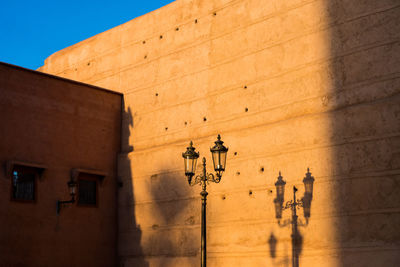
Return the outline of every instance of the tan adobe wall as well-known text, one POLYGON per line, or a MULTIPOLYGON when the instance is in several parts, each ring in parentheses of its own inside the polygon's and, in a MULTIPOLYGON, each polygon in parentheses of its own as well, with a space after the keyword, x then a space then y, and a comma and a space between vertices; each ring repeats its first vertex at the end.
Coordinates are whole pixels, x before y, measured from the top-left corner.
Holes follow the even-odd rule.
POLYGON ((114 266, 116 261, 116 215, 117 165, 116 158, 120 150, 121 95, 97 88, 6 64, 0 62, 0 163, 2 167, 0 173, 0 266, 114 266), (74 167, 103 173, 106 177, 98 186, 98 196, 97 207, 78 206, 77 203, 65 205, 57 217, 56 212, 56 200, 69 200, 70 196, 67 185, 74 167), (6 162, 15 161, 44 166, 45 170, 42 178, 36 180, 36 201, 32 203, 11 201, 12 173, 5 173, 6 162))
MULTIPOLYGON (((300 229, 301 241, 297 246, 301 266, 393 266, 400 261, 400 201, 398 192, 400 179, 400 75, 400 9, 398 1, 258 0, 178 0, 169 5, 56 53, 47 59, 42 71, 101 86, 124 93, 125 109, 122 140, 125 153, 120 155, 120 175, 124 185, 119 192, 119 255, 122 266, 195 266, 199 265, 200 231, 200 187, 189 188, 183 173, 182 153, 191 139, 210 165, 209 149, 219 132, 229 148, 226 171, 220 184, 209 185, 208 212, 208 266, 291 266, 290 227, 280 227, 274 216, 275 181, 280 170, 286 182, 286 201, 290 198, 293 184, 299 188, 299 197, 304 193, 302 182, 306 168, 310 167, 315 179, 314 194, 309 225, 300 229), (276 247, 269 245, 275 237, 276 247)), ((284 219, 289 218, 290 212, 285 210, 284 219)))

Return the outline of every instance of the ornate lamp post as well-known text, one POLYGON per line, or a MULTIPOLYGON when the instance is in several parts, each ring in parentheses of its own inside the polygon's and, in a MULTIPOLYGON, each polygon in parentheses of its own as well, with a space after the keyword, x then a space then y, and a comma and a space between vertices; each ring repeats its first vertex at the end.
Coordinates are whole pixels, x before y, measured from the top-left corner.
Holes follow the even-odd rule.
POLYGON ((312 198, 313 190, 314 177, 312 177, 308 167, 306 175, 303 181, 305 189, 304 197, 300 200, 296 198, 296 193, 298 189, 293 185, 293 200, 287 201, 283 207, 284 199, 284 188, 286 183, 283 179, 280 172, 276 184, 275 182, 276 190, 277 194, 274 200, 276 216, 278 220, 278 224, 282 227, 292 224, 292 232, 291 236, 292 240, 292 261, 293 267, 298 267, 298 257, 296 249, 297 240, 296 239, 298 234, 297 227, 300 226, 307 226, 310 215, 311 202, 312 198), (282 211, 287 209, 291 209, 292 213, 292 218, 284 221, 283 225, 280 220, 282 217, 282 211), (298 221, 297 210, 301 207, 303 207, 304 216, 306 220, 306 223, 301 222, 298 221))
POLYGON ((189 185, 192 186, 199 184, 202 186, 202 190, 200 194, 202 201, 201 224, 201 267, 206 267, 206 202, 208 193, 206 190, 206 186, 208 182, 220 183, 222 175, 225 169, 227 150, 229 149, 224 146, 220 136, 218 133, 217 141, 215 141, 215 145, 210 150, 212 154, 214 169, 216 173, 216 179, 213 173, 207 173, 206 168, 206 160, 203 156, 202 162, 203 167, 202 174, 196 176, 194 180, 192 180, 193 176, 195 175, 196 163, 199 156, 199 152, 195 152, 195 147, 193 147, 193 142, 191 141, 189 146, 186 151, 182 155, 184 159, 185 170, 185 174, 187 177, 189 185))

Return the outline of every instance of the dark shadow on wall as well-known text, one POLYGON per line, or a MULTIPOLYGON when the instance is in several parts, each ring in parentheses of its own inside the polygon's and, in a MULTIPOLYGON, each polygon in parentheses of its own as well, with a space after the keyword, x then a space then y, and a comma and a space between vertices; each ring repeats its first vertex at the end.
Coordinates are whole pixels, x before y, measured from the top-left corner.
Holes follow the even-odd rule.
POLYGON ((272 231, 268 240, 270 255, 271 258, 274 259, 276 258, 276 249, 277 243, 278 241, 272 231))
POLYGON ((396 266, 400 261, 400 215, 398 211, 400 207, 400 122, 400 2, 396 0, 385 0, 347 1, 343 0, 331 1, 325 0, 331 26, 330 30, 331 84, 332 90, 325 98, 325 104, 331 111, 331 137, 333 162, 332 167, 333 172, 332 185, 334 194, 332 202, 338 216, 332 218, 339 258, 338 266, 352 266, 356 261, 358 266, 396 266))
MULTIPOLYGON (((190 209, 189 205, 195 201, 190 194, 189 186, 183 172, 181 175, 171 171, 171 166, 153 166, 160 171, 146 178, 146 188, 142 188, 149 194, 149 202, 139 204, 145 205, 144 209, 151 210, 151 218, 144 218, 148 221, 152 221, 152 225, 141 226, 137 224, 137 219, 135 215, 134 190, 132 182, 132 168, 142 168, 142 166, 132 166, 128 154, 135 151, 129 142, 130 131, 134 128, 134 115, 129 107, 123 114, 122 133, 122 151, 119 161, 119 177, 122 186, 119 190, 119 249, 119 266, 128 267, 128 266, 149 267, 148 257, 152 259, 152 265, 161 267, 174 266, 173 258, 194 257, 199 259, 200 243, 200 227, 192 227, 199 225, 200 217, 200 199, 198 199, 198 207, 190 209), (146 232, 146 239, 142 240, 143 232, 146 232)), ((155 158, 153 164, 161 164, 155 158)))
POLYGON ((131 163, 128 154, 134 151, 134 147, 130 145, 129 140, 131 128, 134 128, 133 116, 130 107, 126 110, 123 102, 122 109, 121 142, 121 152, 118 161, 118 177, 119 181, 118 198, 118 229, 117 233, 118 239, 118 265, 121 267, 135 266, 136 267, 148 267, 149 265, 145 258, 141 245, 142 233, 141 227, 136 222, 135 212, 134 191, 132 180, 132 176, 131 163))
MULTIPOLYGON (((159 258, 157 266, 175 266, 172 258, 188 258, 195 257, 195 262, 200 262, 199 251, 200 253, 200 228, 199 224, 200 218, 200 209, 198 208, 201 204, 200 199, 194 199, 190 194, 189 186, 186 178, 183 173, 181 175, 173 172, 165 166, 162 166, 158 174, 153 174, 150 178, 150 190, 152 202, 151 204, 154 215, 157 219, 157 223, 152 225, 152 239, 153 237, 151 256, 159 258)), ((180 155, 175 156, 180 157, 180 155)))
POLYGON ((268 240, 269 250, 270 256, 272 260, 273 265, 276 266, 280 266, 289 267, 289 258, 287 254, 287 250, 285 246, 284 250, 284 254, 283 257, 279 260, 276 259, 276 249, 278 244, 278 240, 275 236, 273 232, 272 231, 268 240))

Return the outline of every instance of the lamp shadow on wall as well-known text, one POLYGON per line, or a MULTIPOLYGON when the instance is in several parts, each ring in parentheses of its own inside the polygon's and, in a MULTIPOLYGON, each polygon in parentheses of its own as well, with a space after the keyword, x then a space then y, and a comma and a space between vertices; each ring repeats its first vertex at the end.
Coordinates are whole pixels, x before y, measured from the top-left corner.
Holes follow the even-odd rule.
POLYGON ((118 198, 118 224, 117 235, 118 239, 117 254, 118 259, 117 260, 119 267, 126 267, 132 266, 143 267, 148 267, 149 265, 145 258, 145 254, 141 245, 142 234, 142 230, 135 217, 135 207, 134 188, 132 178, 132 167, 129 154, 134 151, 134 147, 130 145, 129 139, 131 130, 134 128, 134 122, 132 113, 130 107, 125 111, 125 105, 123 101, 122 106, 121 144, 121 152, 118 161, 118 177, 119 181, 118 198))
MULTIPOLYGON (((303 180, 304 186, 304 193, 302 198, 300 200, 296 195, 298 189, 293 185, 293 198, 288 201, 284 202, 285 188, 286 183, 283 179, 280 172, 276 183, 275 183, 277 195, 273 202, 275 210, 275 217, 276 217, 278 226, 282 228, 287 227, 291 227, 292 262, 292 267, 299 267, 299 260, 303 247, 303 237, 298 227, 307 227, 311 216, 311 206, 314 192, 313 185, 315 180, 311 173, 309 167, 303 180), (288 210, 292 213, 289 218, 282 220, 283 210, 288 210), (302 209, 303 213, 303 218, 300 218, 299 214, 302 209)), ((276 256, 276 249, 278 240, 273 233, 271 233, 268 242, 270 249, 270 255, 273 260, 276 256)))
MULTIPOLYGON (((292 219, 288 219, 283 222, 278 221, 278 225, 281 227, 291 226, 292 228, 291 240, 292 244, 292 253, 291 257, 292 263, 292 267, 300 267, 299 263, 299 259, 302 251, 303 245, 303 236, 298 228, 300 226, 307 226, 308 222, 308 217, 306 223, 302 221, 295 221, 292 216, 292 219)), ((272 259, 276 258, 276 248, 278 241, 272 232, 268 241, 270 249, 270 255, 272 259)), ((285 254, 282 261, 275 263, 279 266, 283 265, 288 266, 289 257, 285 254)))
POLYGON ((269 253, 273 263, 273 265, 280 266, 289 267, 289 258, 287 254, 287 250, 286 247, 283 251, 284 255, 282 256, 280 260, 276 260, 277 256, 276 253, 276 249, 278 244, 278 240, 274 234, 272 231, 268 240, 269 249, 269 253))

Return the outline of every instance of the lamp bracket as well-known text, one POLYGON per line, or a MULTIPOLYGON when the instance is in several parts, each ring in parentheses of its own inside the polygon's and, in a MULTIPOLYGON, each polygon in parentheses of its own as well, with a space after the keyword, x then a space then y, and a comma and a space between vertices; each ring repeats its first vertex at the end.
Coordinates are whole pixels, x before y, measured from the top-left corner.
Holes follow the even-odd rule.
POLYGON ((208 173, 210 174, 207 174, 207 179, 206 179, 208 183, 210 182, 219 183, 221 180, 221 176, 217 175, 217 178, 215 178, 215 177, 212 173, 208 173))
POLYGON ((193 186, 199 184, 201 185, 202 181, 206 181, 208 185, 210 182, 219 183, 221 180, 221 176, 217 175, 217 177, 213 176, 215 175, 211 173, 207 173, 205 178, 204 175, 196 175, 194 179, 191 180, 190 185, 191 186, 193 186))
POLYGON ((202 178, 202 176, 201 175, 197 175, 196 174, 195 179, 192 179, 189 184, 191 186, 198 185, 196 184, 201 184, 202 178))

